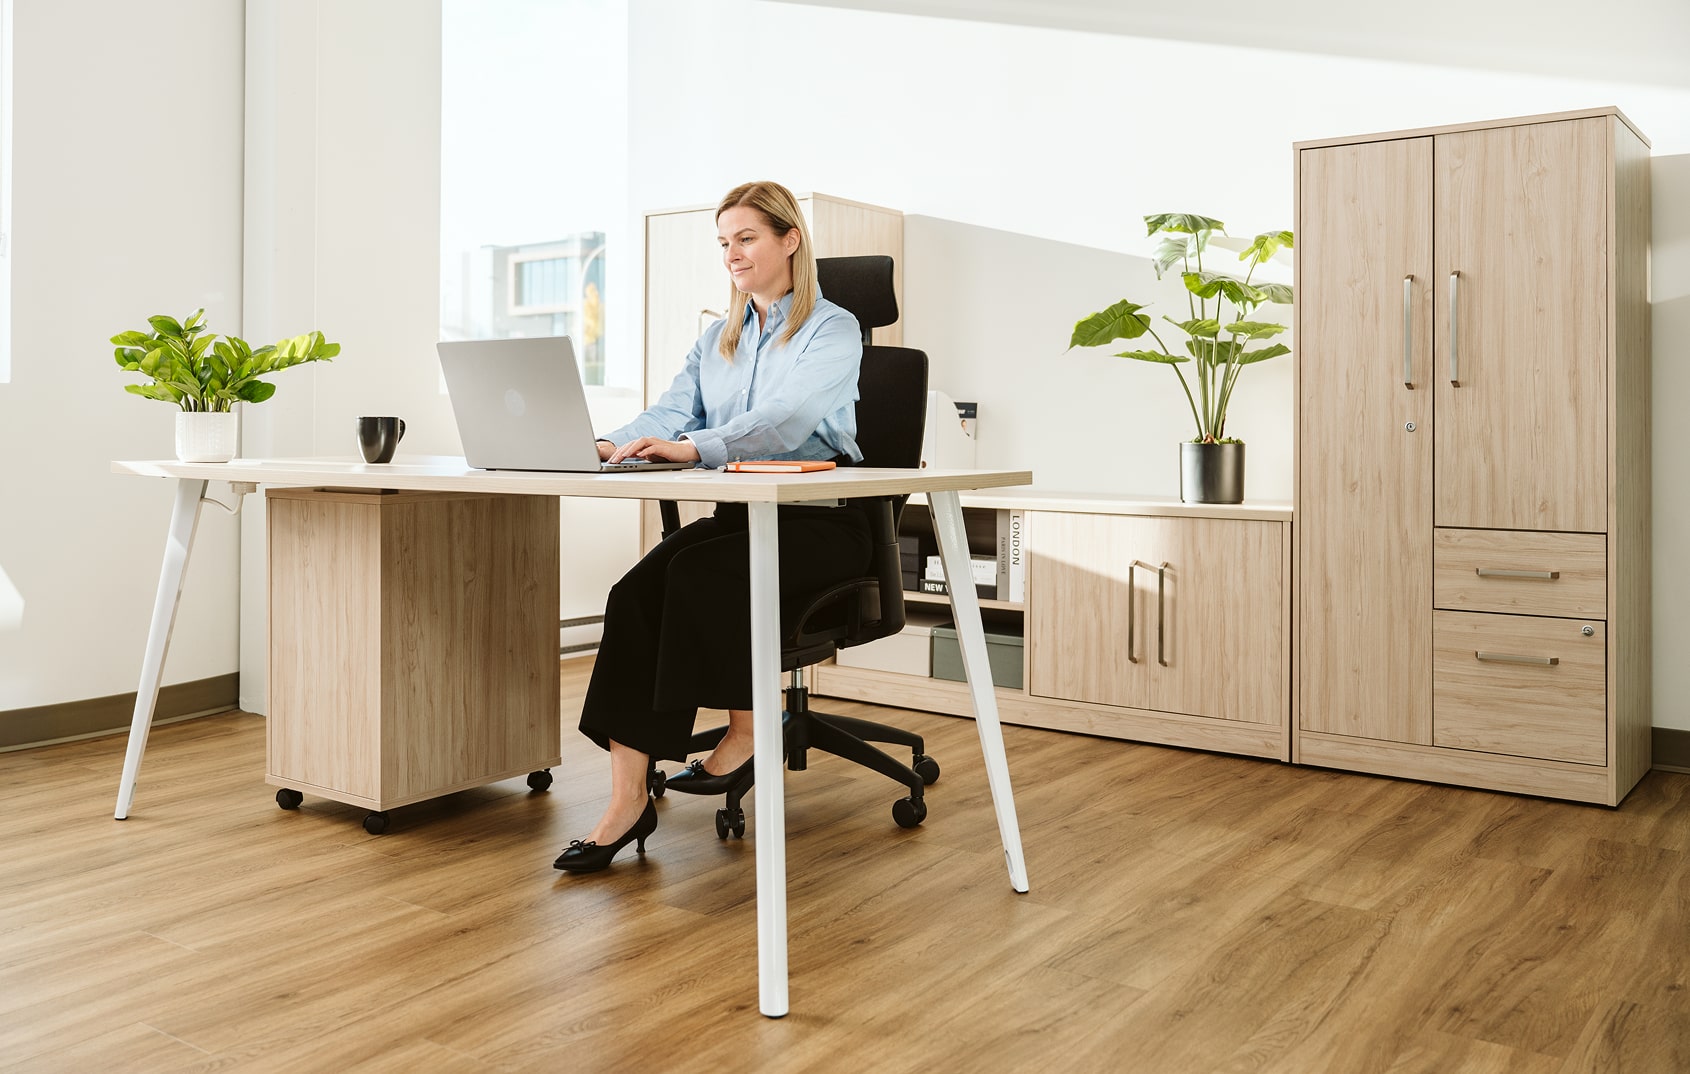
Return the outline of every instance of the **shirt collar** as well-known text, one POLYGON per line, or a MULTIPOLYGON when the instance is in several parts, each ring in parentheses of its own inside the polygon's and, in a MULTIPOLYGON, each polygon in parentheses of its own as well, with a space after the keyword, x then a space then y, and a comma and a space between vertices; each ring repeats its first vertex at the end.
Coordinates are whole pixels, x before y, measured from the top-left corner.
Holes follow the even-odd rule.
MULTIPOLYGON (((783 323, 789 313, 795 292, 790 290, 772 305, 769 320, 769 327, 783 323)), ((742 323, 749 321, 754 317, 755 309, 753 300, 748 296, 746 302, 742 323)))

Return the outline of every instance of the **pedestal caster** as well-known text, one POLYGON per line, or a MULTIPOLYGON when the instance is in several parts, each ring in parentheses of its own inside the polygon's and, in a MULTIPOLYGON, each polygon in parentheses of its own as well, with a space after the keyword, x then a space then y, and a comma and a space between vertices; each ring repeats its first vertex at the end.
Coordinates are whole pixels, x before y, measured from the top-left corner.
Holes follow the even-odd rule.
POLYGON ((527 784, 531 790, 538 792, 547 791, 555 779, 548 769, 531 772, 526 778, 527 784))
POLYGON ((743 838, 745 830, 745 818, 743 809, 737 808, 730 810, 726 808, 719 808, 716 813, 716 829, 719 839, 727 839, 730 832, 737 838, 743 838))
POLYGON ((388 813, 380 811, 372 811, 364 818, 363 827, 369 834, 376 835, 383 834, 388 828, 388 813))
POLYGON ((303 794, 296 790, 288 788, 282 788, 277 791, 275 796, 278 806, 284 810, 297 810, 302 802, 303 794))

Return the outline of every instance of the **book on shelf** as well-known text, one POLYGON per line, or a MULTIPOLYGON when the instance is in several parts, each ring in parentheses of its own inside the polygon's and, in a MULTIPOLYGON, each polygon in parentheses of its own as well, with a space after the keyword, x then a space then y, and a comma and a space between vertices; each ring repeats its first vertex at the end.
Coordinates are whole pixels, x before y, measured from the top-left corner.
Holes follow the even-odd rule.
MULTIPOLYGON (((920 580, 918 592, 944 595, 948 595, 949 591, 947 582, 942 578, 924 578, 920 580)), ((977 584, 975 587, 977 598, 986 600, 997 599, 998 591, 996 585, 984 584, 977 584)))
POLYGON ((1022 510, 1000 509, 997 513, 997 550, 995 578, 996 588, 1004 600, 1017 603, 1025 601, 1024 516, 1022 510))

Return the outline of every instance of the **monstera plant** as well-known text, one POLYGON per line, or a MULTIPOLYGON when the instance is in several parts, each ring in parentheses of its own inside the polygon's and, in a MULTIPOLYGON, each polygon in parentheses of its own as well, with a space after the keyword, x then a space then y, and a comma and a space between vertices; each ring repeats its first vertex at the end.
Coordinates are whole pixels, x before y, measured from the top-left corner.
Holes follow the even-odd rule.
POLYGON ((1117 352, 1119 357, 1167 365, 1173 370, 1189 403, 1196 436, 1182 447, 1182 497, 1197 502, 1240 502, 1242 498, 1243 443, 1225 434, 1227 412, 1242 373, 1247 367, 1291 352, 1285 344, 1268 341, 1287 330, 1286 325, 1255 316, 1262 305, 1290 305, 1293 289, 1287 284, 1254 282, 1255 270, 1280 250, 1293 247, 1293 233, 1287 230, 1260 233, 1237 255, 1247 266, 1242 276, 1212 271, 1203 264, 1215 233, 1226 234, 1222 221, 1196 214, 1164 213, 1145 217, 1148 236, 1163 236, 1153 255, 1158 279, 1177 266, 1186 291, 1187 311, 1184 320, 1165 315, 1161 319, 1181 334, 1175 337, 1166 327, 1159 332, 1144 305, 1124 299, 1075 323, 1069 349, 1147 339, 1156 346, 1117 352), (1231 451, 1195 450, 1225 446, 1231 451), (1191 367, 1189 379, 1181 366, 1191 367))

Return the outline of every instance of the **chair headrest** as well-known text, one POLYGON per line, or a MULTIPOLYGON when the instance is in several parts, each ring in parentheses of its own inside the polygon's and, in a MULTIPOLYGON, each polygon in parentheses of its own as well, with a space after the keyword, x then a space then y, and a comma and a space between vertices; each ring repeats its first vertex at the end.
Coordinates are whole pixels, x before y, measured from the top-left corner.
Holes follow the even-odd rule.
POLYGON ((898 308, 893 279, 893 259, 887 255, 865 255, 859 256, 817 258, 818 283, 823 297, 852 313, 865 333, 874 328, 892 324, 898 320, 898 308))

